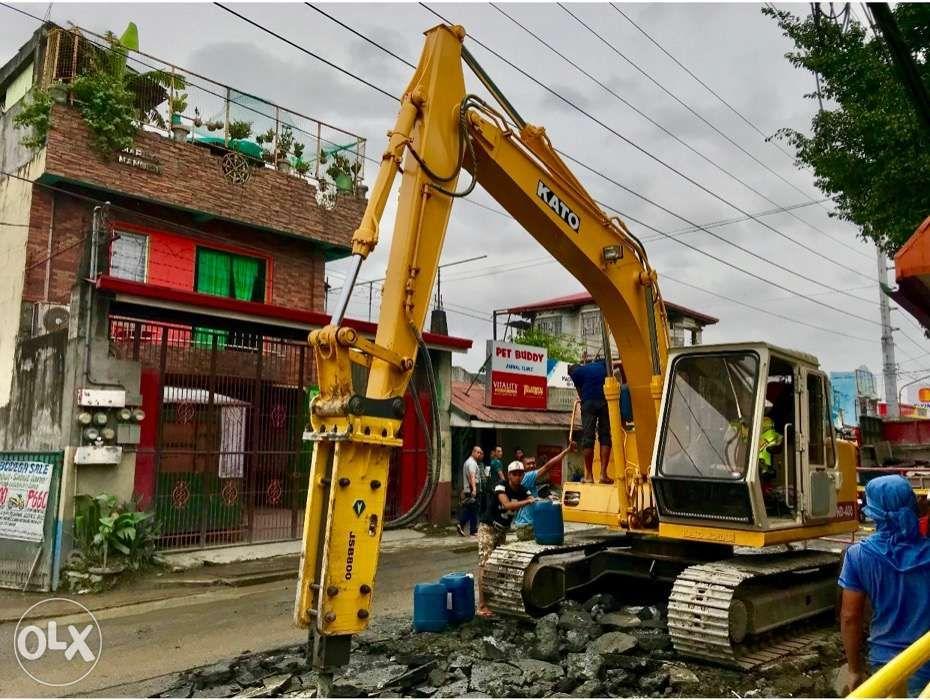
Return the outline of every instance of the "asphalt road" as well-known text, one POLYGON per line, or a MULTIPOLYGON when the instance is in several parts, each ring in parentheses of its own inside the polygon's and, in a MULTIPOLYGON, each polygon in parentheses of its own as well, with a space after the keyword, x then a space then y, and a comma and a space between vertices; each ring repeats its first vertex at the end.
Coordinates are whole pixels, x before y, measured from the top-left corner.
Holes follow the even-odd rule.
MULTIPOLYGON (((74 685, 59 688, 40 685, 22 671, 14 655, 14 623, 0 624, 0 697, 84 695, 109 696, 145 695, 160 688, 160 676, 233 657, 247 650, 260 651, 302 642, 307 632, 295 628, 291 621, 295 580, 283 580, 240 588, 212 587, 205 589, 192 588, 189 593, 173 598, 96 612, 103 639, 99 661, 88 676, 74 685)), ((414 548, 382 554, 374 598, 374 616, 408 614, 412 611, 412 588, 414 583, 435 580, 444 573, 473 569, 476 559, 475 546, 463 543, 464 547, 414 548)), ((61 638, 70 641, 65 630, 69 622, 79 622, 74 618, 57 618, 61 638)), ((39 628, 46 628, 45 621, 33 621, 39 628)))

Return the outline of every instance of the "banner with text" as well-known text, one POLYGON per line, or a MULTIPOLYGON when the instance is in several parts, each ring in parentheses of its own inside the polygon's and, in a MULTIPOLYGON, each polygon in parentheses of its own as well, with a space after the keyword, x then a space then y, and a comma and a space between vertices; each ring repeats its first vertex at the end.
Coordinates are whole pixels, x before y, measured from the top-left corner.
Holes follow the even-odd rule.
POLYGON ((489 406, 501 408, 516 408, 546 410, 547 406, 547 352, 545 348, 490 341, 491 366, 489 400, 489 406))
POLYGON ((5 461, 0 461, 0 538, 36 542, 42 542, 46 511, 49 501, 49 492, 54 465, 42 462, 5 461))

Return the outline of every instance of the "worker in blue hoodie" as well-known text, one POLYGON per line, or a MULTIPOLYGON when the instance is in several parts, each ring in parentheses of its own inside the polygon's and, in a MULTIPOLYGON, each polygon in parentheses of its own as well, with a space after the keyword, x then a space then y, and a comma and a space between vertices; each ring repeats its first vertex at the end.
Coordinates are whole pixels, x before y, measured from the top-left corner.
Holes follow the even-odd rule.
MULTIPOLYGON (((839 583, 842 590, 841 631, 853 688, 930 630, 930 541, 919 533, 917 501, 909 482, 898 474, 872 479, 866 486, 866 515, 875 523, 876 533, 846 550, 839 583), (871 604, 872 612, 869 639, 869 670, 862 659, 863 624, 866 599, 871 604)), ((907 683, 907 694, 916 698, 930 681, 930 661, 916 670, 907 683)))

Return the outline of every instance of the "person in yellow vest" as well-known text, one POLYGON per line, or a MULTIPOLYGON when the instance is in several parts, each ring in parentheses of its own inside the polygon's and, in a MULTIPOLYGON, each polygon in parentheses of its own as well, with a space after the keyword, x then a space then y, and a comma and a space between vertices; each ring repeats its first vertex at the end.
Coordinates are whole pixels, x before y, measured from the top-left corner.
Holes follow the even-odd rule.
MULTIPOLYGON (((782 447, 783 436, 775 427, 774 420, 770 416, 766 415, 762 418, 758 457, 760 479, 764 498, 770 498, 774 489, 777 473, 773 463, 773 455, 772 451, 782 447)), ((766 401, 766 414, 770 410, 771 404, 766 401)))
POLYGON ((765 479, 770 479, 776 476, 771 449, 781 447, 782 443, 782 436, 775 428, 774 422, 772 418, 768 416, 764 416, 762 420, 758 457, 760 465, 760 475, 765 479))

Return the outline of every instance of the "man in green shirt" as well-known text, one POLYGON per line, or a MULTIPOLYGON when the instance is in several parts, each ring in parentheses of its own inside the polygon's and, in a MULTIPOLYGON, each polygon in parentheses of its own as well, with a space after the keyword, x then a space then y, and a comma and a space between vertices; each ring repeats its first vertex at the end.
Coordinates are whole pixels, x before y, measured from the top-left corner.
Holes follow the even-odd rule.
POLYGON ((496 446, 491 453, 490 465, 491 469, 490 474, 494 481, 494 485, 505 480, 504 469, 502 461, 503 451, 502 446, 496 446))

